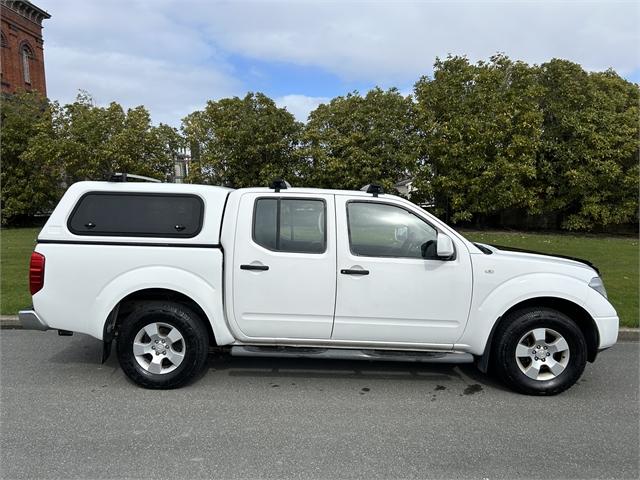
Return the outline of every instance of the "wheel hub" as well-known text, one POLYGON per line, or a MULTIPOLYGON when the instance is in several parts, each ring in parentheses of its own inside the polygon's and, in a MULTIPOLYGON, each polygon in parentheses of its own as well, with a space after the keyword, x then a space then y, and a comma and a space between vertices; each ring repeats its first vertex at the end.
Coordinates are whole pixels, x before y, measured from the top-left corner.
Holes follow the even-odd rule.
POLYGON ((522 336, 516 347, 515 355, 515 359, 520 371, 533 380, 545 381, 555 378, 563 372, 568 364, 570 356, 569 345, 562 335, 556 331, 549 328, 535 328, 522 336))
POLYGON ((160 322, 155 322, 147 325, 142 328, 134 338, 133 351, 137 363, 145 370, 151 373, 160 374, 168 373, 176 369, 183 361, 186 346, 182 334, 174 326, 160 322))

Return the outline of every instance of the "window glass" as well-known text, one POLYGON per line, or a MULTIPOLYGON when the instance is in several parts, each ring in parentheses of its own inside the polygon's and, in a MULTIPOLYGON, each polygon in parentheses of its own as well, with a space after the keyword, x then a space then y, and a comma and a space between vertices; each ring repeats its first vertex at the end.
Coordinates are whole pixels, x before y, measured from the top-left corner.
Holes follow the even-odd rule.
POLYGON ((31 52, 26 45, 22 47, 22 56, 23 74, 23 78, 25 83, 31 83, 30 70, 30 60, 32 56, 31 52))
POLYGON ((437 231, 417 216, 401 208, 386 204, 366 202, 348 202, 347 207, 350 247, 353 254, 364 256, 388 257, 423 258, 437 258, 436 251, 436 245, 437 231))
POLYGON ((192 195, 137 194, 89 193, 82 197, 73 212, 68 223, 69 230, 74 234, 81 235, 130 236, 155 237, 193 237, 202 229, 203 203, 199 197, 192 195))
POLYGON ((321 200, 289 199, 285 198, 261 198, 256 200, 254 217, 253 232, 254 242, 270 250, 299 253, 323 253, 326 248, 326 237, 325 202, 321 200))

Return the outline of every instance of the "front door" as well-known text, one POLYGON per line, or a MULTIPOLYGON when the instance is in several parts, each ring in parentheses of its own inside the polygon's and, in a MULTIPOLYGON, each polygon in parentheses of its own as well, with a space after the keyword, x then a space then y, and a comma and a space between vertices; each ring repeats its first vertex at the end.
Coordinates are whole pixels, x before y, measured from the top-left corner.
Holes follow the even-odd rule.
POLYGON ((336 275, 335 214, 333 195, 317 195, 277 193, 248 193, 240 199, 235 239, 236 241, 233 262, 233 311, 237 326, 246 336, 255 338, 298 339, 329 339, 331 335, 335 302, 336 275))
POLYGON ((440 259, 435 255, 438 230, 412 209, 394 199, 336 196, 336 211, 338 230, 338 264, 336 310, 332 339, 371 342, 452 345, 463 332, 469 312, 472 290, 472 276, 470 255, 462 242, 454 238, 456 253, 452 259, 440 259))

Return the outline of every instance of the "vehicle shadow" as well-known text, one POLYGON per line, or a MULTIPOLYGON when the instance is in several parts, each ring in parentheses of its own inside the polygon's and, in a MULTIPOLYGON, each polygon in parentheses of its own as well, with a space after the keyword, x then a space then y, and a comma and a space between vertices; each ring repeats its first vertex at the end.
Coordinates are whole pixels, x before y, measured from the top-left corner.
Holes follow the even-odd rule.
POLYGON ((443 364, 405 361, 407 362, 375 360, 344 360, 303 358, 235 357, 228 354, 211 354, 203 376, 217 372, 233 377, 305 379, 340 379, 414 381, 439 383, 456 382, 470 385, 474 384, 494 389, 508 391, 505 387, 490 376, 479 371, 474 364, 443 364))
MULTIPOLYGON (((214 381, 217 374, 233 377, 255 378, 322 379, 340 379, 414 381, 426 382, 438 384, 454 382, 470 385, 476 385, 493 389, 509 391, 491 376, 483 374, 472 364, 439 364, 408 361, 404 362, 377 360, 351 360, 299 358, 235 357, 226 352, 211 352, 208 358, 207 365, 192 383, 214 381)), ((49 362, 57 364, 80 364, 100 366, 102 355, 102 342, 85 335, 78 335, 69 340, 49 358, 49 362)), ((113 343, 111 354, 103 366, 108 369, 119 370, 115 342, 113 343)))

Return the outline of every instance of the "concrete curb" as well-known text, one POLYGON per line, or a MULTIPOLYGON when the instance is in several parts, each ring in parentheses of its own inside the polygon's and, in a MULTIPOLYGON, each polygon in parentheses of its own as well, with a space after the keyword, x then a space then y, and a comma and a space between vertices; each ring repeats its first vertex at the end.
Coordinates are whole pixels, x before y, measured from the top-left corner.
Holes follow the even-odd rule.
MULTIPOLYGON (((636 342, 640 341, 640 329, 636 328, 620 328, 618 337, 618 341, 636 342)), ((0 316, 0 329, 20 329, 22 328, 17 316, 0 316)))

